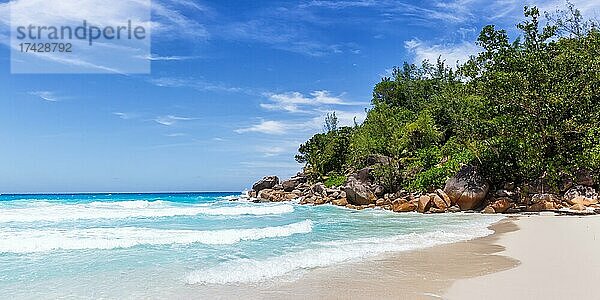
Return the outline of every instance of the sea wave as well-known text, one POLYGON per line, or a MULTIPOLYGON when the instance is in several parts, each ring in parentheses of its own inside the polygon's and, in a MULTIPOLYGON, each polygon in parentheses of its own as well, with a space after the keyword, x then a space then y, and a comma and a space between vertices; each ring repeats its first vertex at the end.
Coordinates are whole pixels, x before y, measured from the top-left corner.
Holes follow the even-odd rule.
POLYGON ((359 260, 391 252, 399 252, 426 248, 438 245, 469 240, 489 235, 493 232, 487 227, 501 219, 501 217, 487 217, 480 220, 466 223, 463 227, 451 227, 446 230, 438 230, 425 233, 412 233, 386 238, 368 238, 353 240, 347 240, 316 243, 312 249, 308 249, 262 260, 246 259, 239 259, 227 262, 212 268, 197 270, 188 274, 185 280, 188 284, 230 284, 258 282, 290 274, 294 272, 328 266, 349 261, 359 260))
POLYGON ((59 250, 110 249, 123 248, 129 248, 141 245, 171 245, 176 244, 183 245, 197 243, 216 245, 234 244, 243 241, 280 237, 285 237, 297 234, 306 234, 312 232, 313 224, 311 220, 306 220, 288 225, 260 228, 214 230, 210 231, 186 230, 170 230, 132 227, 114 228, 68 229, 39 230, 31 229, 24 230, 16 229, 6 229, 0 230, 0 253, 22 253, 45 252, 59 250))
POLYGON ((104 202, 94 202, 82 204, 71 204, 44 202, 29 204, 22 206, 0 206, 0 223, 17 222, 36 222, 41 221, 54 222, 80 220, 106 219, 147 218, 202 215, 219 216, 266 215, 286 214, 294 211, 294 207, 288 204, 264 205, 253 205, 241 204, 229 206, 214 206, 207 204, 181 205, 166 201, 153 201, 138 200, 134 201, 104 202))

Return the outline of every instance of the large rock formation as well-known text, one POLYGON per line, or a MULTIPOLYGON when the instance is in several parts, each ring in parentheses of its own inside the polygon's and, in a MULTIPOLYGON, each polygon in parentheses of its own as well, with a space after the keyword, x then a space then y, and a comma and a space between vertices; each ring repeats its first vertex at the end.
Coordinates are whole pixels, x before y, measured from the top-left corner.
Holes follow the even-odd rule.
POLYGON ((366 205, 373 204, 377 201, 375 195, 371 192, 366 184, 362 183, 356 179, 351 177, 343 188, 344 193, 345 192, 348 203, 355 205, 366 205))
POLYGON ((448 180, 444 189, 444 192, 448 195, 452 202, 458 204, 462 210, 470 210, 479 207, 486 197, 489 190, 489 185, 485 179, 481 175, 475 166, 470 165, 466 165, 453 177, 448 180))
POLYGON ((279 178, 276 176, 267 176, 262 179, 254 184, 252 188, 257 193, 265 189, 271 189, 275 187, 275 186, 279 184, 279 178))
POLYGON ((563 197, 567 202, 571 203, 572 200, 579 197, 582 197, 594 200, 598 200, 598 194, 596 190, 594 188, 586 186, 580 185, 576 185, 568 190, 564 195, 563 197))
POLYGON ((302 184, 307 182, 307 178, 301 174, 296 175, 298 176, 293 177, 288 180, 282 182, 282 186, 285 192, 291 192, 293 191, 299 186, 302 184))
POLYGON ((269 202, 280 202, 289 201, 299 197, 296 194, 292 193, 284 192, 283 190, 263 189, 258 194, 258 198, 260 201, 269 202))

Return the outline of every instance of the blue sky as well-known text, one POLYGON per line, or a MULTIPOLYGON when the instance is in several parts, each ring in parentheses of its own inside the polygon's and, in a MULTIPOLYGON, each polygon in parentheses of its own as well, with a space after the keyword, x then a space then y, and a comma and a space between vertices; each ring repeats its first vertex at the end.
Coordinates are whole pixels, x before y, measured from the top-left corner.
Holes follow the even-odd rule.
MULTIPOLYGON (((0 92, 0 193, 19 192, 230 191, 242 190, 264 175, 290 176, 301 169, 293 158, 299 144, 322 129, 323 116, 334 110, 344 124, 352 124, 355 117, 360 123, 369 105, 372 88, 393 66, 442 56, 452 63, 476 52, 475 39, 482 26, 494 23, 515 35, 514 24, 521 18, 524 1, 394 1, 228 1, 154 0, 153 19, 157 28, 152 37, 152 73, 148 75, 10 75, 10 51, 7 45, 7 1, 0 2, 0 92)), ((597 16, 600 4, 590 0, 572 1, 589 16, 597 16)), ((543 9, 552 10, 563 1, 537 1, 543 9)))

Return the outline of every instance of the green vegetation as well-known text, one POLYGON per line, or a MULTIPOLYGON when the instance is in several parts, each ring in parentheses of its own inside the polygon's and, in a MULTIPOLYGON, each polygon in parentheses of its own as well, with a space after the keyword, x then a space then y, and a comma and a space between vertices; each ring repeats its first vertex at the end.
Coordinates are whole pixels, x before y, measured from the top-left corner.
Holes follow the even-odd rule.
POLYGON ((347 177, 342 175, 331 175, 325 180, 324 185, 328 188, 338 187, 344 185, 347 179, 347 177))
POLYGON ((586 169, 597 175, 600 171, 600 31, 596 22, 584 20, 578 10, 569 3, 565 11, 547 15, 543 26, 537 7, 525 8, 526 20, 516 26, 521 32, 520 38, 510 41, 506 31, 496 29, 492 24, 483 28, 477 42, 483 51, 455 69, 450 68, 440 59, 434 64, 426 61, 420 66, 405 63, 402 68, 394 68, 391 78, 384 78, 374 88, 372 105, 364 124, 338 128, 336 114, 327 116, 325 133, 317 134, 300 147, 297 161, 307 164, 305 170, 315 181, 328 177, 337 184, 340 177, 335 174, 347 174, 369 165, 368 158, 377 155, 388 158, 385 162, 374 165, 374 177, 389 191, 403 189, 424 191, 438 188, 464 164, 477 164, 495 185, 506 182, 525 183, 541 179, 555 186, 579 169, 586 169))

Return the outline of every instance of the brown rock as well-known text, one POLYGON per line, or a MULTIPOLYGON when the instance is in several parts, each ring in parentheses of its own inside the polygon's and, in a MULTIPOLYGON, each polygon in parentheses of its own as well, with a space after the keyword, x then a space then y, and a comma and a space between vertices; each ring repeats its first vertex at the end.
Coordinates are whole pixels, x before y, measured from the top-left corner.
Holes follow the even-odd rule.
POLYGON ((385 200, 383 199, 378 199, 376 202, 376 206, 381 206, 385 205, 385 200))
POLYGON ((424 213, 428 211, 431 207, 431 198, 428 196, 424 195, 419 198, 418 203, 417 211, 421 213, 424 213))
POLYGON ((397 200, 393 202, 392 209, 395 212, 412 212, 417 210, 417 205, 416 205, 405 200, 397 200))
POLYGON ((439 195, 435 194, 432 198, 433 203, 435 206, 437 208, 445 211, 449 206, 448 205, 439 195))
POLYGON ((513 206, 513 205, 508 199, 502 198, 504 199, 499 199, 490 205, 491 209, 492 207, 496 213, 503 213, 513 206))
POLYGON ((430 208, 428 212, 431 213, 445 213, 446 211, 445 209, 441 209, 432 207, 433 208, 430 208))
POLYGON ((572 204, 572 200, 578 197, 582 197, 594 200, 599 198, 598 195, 597 191, 593 188, 580 185, 577 185, 568 190, 564 195, 563 199, 572 204))
POLYGON ((347 206, 348 204, 348 202, 346 198, 342 198, 338 199, 332 200, 332 204, 338 206, 347 206))
POLYGON ((457 205, 455 205, 449 208, 448 209, 447 211, 453 213, 457 213, 461 211, 459 206, 457 205))
POLYGON ((444 189, 444 192, 448 195, 452 202, 458 204, 462 210, 468 210, 476 208, 480 206, 486 197, 489 190, 489 185, 485 179, 481 175, 475 166, 470 165, 466 165, 453 177, 448 180, 444 189))
POLYGON ((587 210, 586 209, 586 207, 582 204, 575 204, 569 208, 572 210, 581 211, 587 210))
POLYGON ((375 203, 376 199, 375 195, 370 191, 366 185, 362 183, 355 179, 349 179, 347 185, 343 189, 346 194, 346 199, 347 197, 348 202, 354 205, 368 205, 372 203, 375 203))
POLYGON ((587 197, 578 196, 568 201, 569 204, 574 205, 580 204, 584 206, 589 206, 593 205, 598 204, 598 200, 594 199, 586 198, 587 197))
POLYGON ((453 204, 450 198, 443 190, 439 189, 438 189, 435 191, 437 195, 443 199, 446 204, 447 207, 451 207, 453 204))
POLYGON ((545 202, 549 202, 560 203, 561 201, 560 197, 558 195, 545 193, 543 194, 537 194, 533 195, 531 199, 532 203, 545 202))
POLYGON ((353 177, 362 183, 369 183, 375 180, 373 174, 372 176, 373 168, 365 168, 358 171, 357 172, 353 177))
POLYGON ((486 214, 494 214, 496 213, 495 209, 491 206, 488 206, 484 208, 481 213, 486 214))
POLYGON ((527 211, 532 212, 551 211, 556 210, 557 208, 554 202, 548 201, 542 201, 535 203, 527 208, 527 211))
POLYGON ((275 186, 279 184, 279 178, 276 176, 267 176, 255 183, 252 188, 254 191, 259 192, 262 190, 267 189, 273 189, 275 186))

